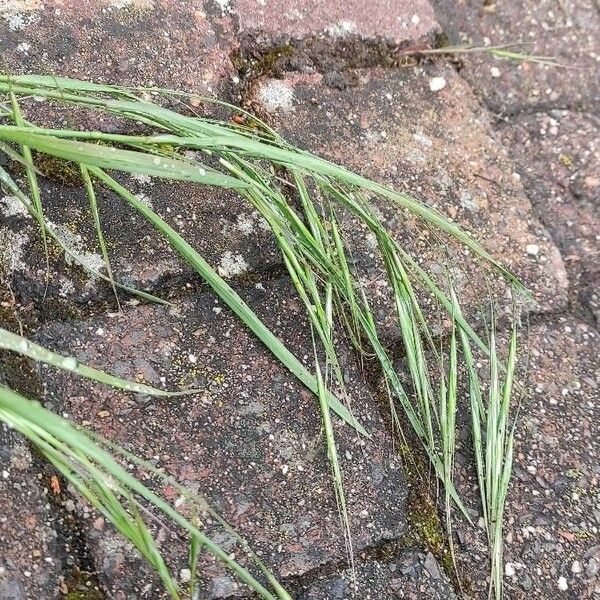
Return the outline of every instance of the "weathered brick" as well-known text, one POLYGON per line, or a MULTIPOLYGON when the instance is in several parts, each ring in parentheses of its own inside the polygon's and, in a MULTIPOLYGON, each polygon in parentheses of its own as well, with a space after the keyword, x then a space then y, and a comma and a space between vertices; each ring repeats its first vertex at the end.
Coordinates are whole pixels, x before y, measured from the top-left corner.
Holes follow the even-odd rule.
MULTIPOLYGON (((173 387, 192 386, 205 390, 196 396, 165 400, 137 398, 84 382, 68 374, 42 369, 47 404, 152 461, 208 498, 220 512, 259 552, 280 577, 302 575, 324 564, 346 558, 327 462, 317 400, 300 386, 227 310, 206 294, 180 304, 171 311, 161 307, 140 306, 115 316, 50 326, 39 336, 42 342, 57 349, 74 353, 80 360, 122 376, 161 385, 161 376, 173 387)), ((371 394, 351 354, 340 354, 353 411, 372 434, 372 440, 359 440, 347 426, 336 425, 355 550, 402 536, 405 532, 405 487, 402 470, 395 458, 384 417, 380 416, 377 398, 371 394)), ((281 281, 258 286, 244 293, 250 304, 299 357, 311 364, 310 330, 289 282, 281 281)), ((113 594, 122 589, 127 595, 148 585, 155 595, 154 581, 132 575, 128 549, 121 543, 118 551, 124 559, 114 562, 114 535, 92 529, 99 577, 113 594)), ((186 549, 164 529, 162 547, 176 571, 186 566, 186 549)), ((209 592, 225 574, 213 562, 204 560, 201 570, 209 592)), ((234 552, 236 543, 221 533, 219 538, 234 552)))
POLYGON ((437 16, 451 43, 471 42, 478 46, 509 44, 524 42, 532 45, 510 49, 520 52, 529 52, 534 55, 551 57, 566 68, 548 66, 517 60, 496 60, 486 53, 464 55, 460 57, 463 66, 461 73, 493 112, 511 114, 533 107, 564 108, 587 108, 597 113, 600 96, 600 79, 598 75, 598 61, 600 54, 600 18, 595 0, 581 1, 567 0, 557 3, 552 0, 525 2, 518 0, 483 3, 478 0, 432 0, 437 16))
POLYGON ((239 30, 242 35, 249 33, 267 38, 274 42, 284 39, 299 39, 315 36, 327 36, 334 37, 355 36, 367 40, 383 40, 396 44, 418 41, 436 30, 437 25, 431 4, 425 0, 412 0, 408 2, 396 2, 392 0, 376 0, 369 2, 368 8, 359 0, 302 0, 298 2, 291 0, 236 0, 233 7, 233 12, 239 20, 239 30))
POLYGON ((448 578, 431 553, 426 554, 419 550, 409 549, 401 552, 389 561, 372 560, 356 568, 356 589, 352 584, 352 571, 343 571, 306 586, 299 594, 299 600, 343 600, 347 598, 359 597, 363 600, 379 600, 385 598, 404 598, 408 600, 419 600, 423 598, 434 600, 451 600, 457 597, 448 578))

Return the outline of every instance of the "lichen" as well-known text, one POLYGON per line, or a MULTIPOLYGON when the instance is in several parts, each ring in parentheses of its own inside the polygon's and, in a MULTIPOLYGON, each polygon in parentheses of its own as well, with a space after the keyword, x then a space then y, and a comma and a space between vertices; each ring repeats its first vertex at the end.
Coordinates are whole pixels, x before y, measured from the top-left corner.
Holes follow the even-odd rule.
POLYGON ((221 277, 230 278, 245 273, 249 266, 244 258, 241 254, 235 254, 230 251, 226 251, 222 256, 218 268, 218 272, 221 277))
POLYGON ((274 112, 278 110, 289 110, 292 108, 294 99, 294 89, 281 80, 275 79, 268 80, 259 87, 258 96, 262 106, 267 112, 274 112))

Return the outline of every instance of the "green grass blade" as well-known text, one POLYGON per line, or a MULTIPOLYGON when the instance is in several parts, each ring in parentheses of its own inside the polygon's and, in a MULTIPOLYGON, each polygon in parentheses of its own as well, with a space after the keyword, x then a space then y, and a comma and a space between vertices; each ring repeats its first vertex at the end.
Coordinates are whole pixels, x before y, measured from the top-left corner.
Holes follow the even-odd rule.
POLYGON ((112 271, 104 236, 101 225, 96 196, 92 181, 89 175, 88 169, 82 164, 80 167, 85 189, 88 197, 96 235, 101 251, 105 267, 119 310, 120 310, 120 304, 116 286, 112 271))
POLYGON ((125 380, 111 375, 103 371, 87 366, 71 356, 61 356, 21 336, 0 328, 0 348, 12 351, 35 360, 55 367, 121 390, 155 396, 172 397, 196 393, 201 390, 187 390, 172 392, 161 390, 145 384, 125 380))
MULTIPOLYGON (((224 302, 240 319, 289 370, 310 390, 318 395, 318 384, 315 378, 269 329, 262 322, 244 301, 240 297, 192 247, 157 214, 139 200, 125 188, 101 170, 90 166, 90 172, 111 189, 130 204, 148 220, 169 242, 178 253, 195 269, 224 302)), ((328 397, 328 404, 339 417, 363 435, 368 436, 367 432, 339 400, 329 392, 328 397)))
POLYGON ((139 174, 168 179, 186 181, 227 188, 244 188, 244 184, 201 163, 193 164, 187 161, 174 158, 91 143, 81 141, 77 142, 52 136, 43 135, 32 129, 7 126, 0 126, 0 139, 21 144, 25 148, 30 148, 66 160, 106 169, 139 174))

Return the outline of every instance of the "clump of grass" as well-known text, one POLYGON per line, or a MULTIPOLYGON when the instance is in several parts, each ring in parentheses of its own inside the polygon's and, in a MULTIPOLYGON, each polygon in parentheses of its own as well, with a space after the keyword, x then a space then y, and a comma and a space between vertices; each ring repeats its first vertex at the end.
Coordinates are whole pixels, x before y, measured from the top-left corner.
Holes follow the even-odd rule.
MULTIPOLYGON (((501 275, 517 293, 525 293, 520 283, 471 236, 435 210, 414 199, 293 146, 254 117, 257 127, 183 115, 136 96, 139 90, 44 76, 0 77, 0 91, 11 100, 2 113, 8 123, 0 125, 0 149, 25 166, 29 191, 25 191, 5 168, 0 167, 0 183, 25 205, 38 222, 43 236, 49 236, 77 261, 77 255, 63 243, 43 216, 43 202, 32 151, 77 164, 90 202, 90 214, 102 252, 105 273, 94 272, 111 285, 114 293, 133 293, 149 301, 161 301, 150 294, 121 285, 111 268, 95 194, 98 187, 108 190, 148 221, 288 370, 318 397, 332 477, 350 564, 352 560, 351 529, 330 411, 364 437, 370 434, 353 415, 338 357, 338 338, 349 337, 358 353, 378 363, 387 386, 393 420, 400 430, 399 408, 403 413, 427 454, 435 474, 444 484, 448 514, 452 502, 469 518, 452 480, 457 396, 457 338, 493 357, 496 349, 488 347, 458 310, 458 301, 389 232, 373 206, 376 197, 417 218, 422 226, 466 247, 491 270, 501 275), (230 189, 240 195, 264 218, 273 233, 287 271, 306 310, 314 336, 315 350, 314 374, 275 336, 201 255, 160 216, 115 179, 114 173, 132 173, 230 189), (339 222, 342 211, 361 222, 374 237, 393 297, 396 320, 401 334, 410 385, 405 384, 379 334, 376 318, 359 274, 347 256, 353 250, 339 222), (41 97, 58 103, 104 111, 134 123, 149 126, 154 133, 141 135, 40 128, 23 118, 18 98, 41 97), (442 310, 453 328, 447 374, 416 291, 424 293, 442 310)), ((133 542, 161 576, 174 598, 178 592, 141 518, 141 504, 133 498, 136 493, 186 530, 191 537, 190 562, 195 572, 200 545, 213 553, 264 598, 274 597, 235 562, 227 562, 221 551, 195 527, 140 484, 122 472, 109 454, 73 432, 64 421, 48 420, 48 430, 43 429, 41 413, 12 391, 2 389, 5 407, 0 415, 32 440, 63 474, 133 542), (118 490, 106 484, 106 475, 118 480, 118 490)), ((289 597, 268 570, 254 559, 280 599, 289 597)), ((28 356, 55 364, 52 357, 31 345, 28 356)), ((114 384, 91 369, 78 366, 77 372, 114 384)), ((147 90, 158 95, 182 95, 168 90, 147 90)), ((500 453, 502 444, 493 446, 500 453)))

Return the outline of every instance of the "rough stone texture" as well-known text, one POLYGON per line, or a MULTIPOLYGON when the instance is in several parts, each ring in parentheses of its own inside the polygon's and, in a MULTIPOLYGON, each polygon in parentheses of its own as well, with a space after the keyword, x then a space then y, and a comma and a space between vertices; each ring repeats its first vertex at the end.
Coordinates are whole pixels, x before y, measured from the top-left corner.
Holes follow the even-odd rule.
MULTIPOLYGON (((141 306, 116 316, 50 326, 40 336, 41 341, 60 350, 69 349, 80 360, 122 376, 161 385, 161 376, 174 386, 191 386, 203 389, 203 394, 171 400, 136 398, 89 384, 69 375, 44 369, 41 374, 46 386, 46 404, 157 463, 181 481, 208 497, 221 514, 259 550, 268 564, 282 577, 304 574, 328 562, 343 560, 345 555, 324 448, 317 400, 299 386, 240 324, 209 295, 201 295, 169 312, 166 308, 141 306)), ((341 356, 353 409, 373 435, 373 439, 361 443, 349 428, 336 424, 356 550, 401 536, 405 531, 403 474, 393 457, 393 449, 375 399, 369 393, 351 355, 341 356)), ((310 332, 303 318, 303 311, 286 281, 260 285, 245 294, 250 304, 299 356, 311 361, 310 332)), ((116 551, 111 537, 92 532, 99 576, 113 594, 121 590, 129 597, 150 597, 140 591, 149 581, 129 575, 132 571, 126 548, 116 551), (116 552, 125 558, 115 560, 116 552)), ((185 564, 186 550, 164 531, 163 547, 178 572, 185 564)), ((216 585, 223 572, 209 561, 199 570, 216 585)), ((221 540, 234 551, 235 544, 227 535, 221 540)), ((171 500, 169 489, 161 490, 171 500)))
MULTIPOLYGON (((597 428, 600 409, 600 362, 597 351, 600 340, 598 331, 574 317, 568 315, 531 326, 528 337, 527 393, 522 399, 516 433, 513 474, 508 495, 504 531, 505 538, 506 592, 511 599, 596 598, 600 592, 600 580, 597 567, 600 562, 599 532, 600 528, 600 445, 597 428), (561 591, 558 583, 566 584, 567 589, 561 591)), ((483 531, 466 525, 456 525, 459 573, 465 573, 476 597, 484 597, 486 589, 485 573, 489 570, 486 539, 483 531)), ((470 500, 470 506, 479 506, 476 489, 466 483, 465 471, 470 478, 473 474, 472 458, 466 461, 456 459, 460 492, 470 500)), ((467 436, 464 443, 471 444, 467 436)))
POLYGON ((85 0, 75 3, 58 0, 34 1, 26 0, 6 2, 0 7, 0 48, 3 58, 3 68, 15 73, 24 71, 65 76, 126 85, 156 85, 209 94, 219 92, 233 72, 229 56, 230 49, 217 35, 201 0, 85 0))
MULTIPOLYGON (((174 183, 132 177, 125 180, 129 189, 161 215, 177 231, 226 279, 242 279, 258 275, 269 276, 281 263, 272 234, 248 202, 231 192, 195 185, 174 183)), ((23 303, 42 298, 64 298, 79 302, 111 295, 110 284, 93 278, 85 269, 65 255, 56 244, 52 245, 50 255, 51 271, 47 290, 45 283, 46 266, 39 231, 33 218, 21 210, 17 198, 0 197, 1 226, 7 247, 0 242, 0 259, 11 273, 12 287, 23 303)), ((186 285, 200 285, 200 280, 191 267, 187 266, 158 232, 124 201, 106 190, 98 188, 97 196, 102 225, 115 278, 119 283, 167 295, 186 285)), ((105 272, 87 197, 79 181, 62 183, 41 177, 45 213, 64 243, 96 271, 105 272)))
MULTIPOLYGON (((450 68, 433 67, 408 71, 362 70, 347 78, 342 86, 330 86, 322 76, 291 74, 282 80, 266 79, 258 82, 252 97, 253 105, 266 111, 285 134, 297 143, 352 169, 425 201, 472 232, 494 256, 519 276, 534 294, 537 311, 551 311, 565 306, 567 283, 563 264, 557 249, 533 213, 513 164, 492 130, 487 117, 471 91, 450 68), (431 92, 431 79, 442 77, 446 85, 440 92, 431 92), (281 102, 281 85, 287 88, 286 103, 281 102)), ((388 204, 379 206, 389 229, 432 271, 443 269, 439 256, 445 251, 432 235, 423 236, 414 219, 388 204)), ((480 269, 464 255, 464 250, 454 247, 449 262, 456 275, 456 284, 472 310, 488 298, 488 284, 480 269), (470 274, 468 286, 461 272, 470 274)), ((352 236, 356 261, 366 272, 371 297, 385 296, 387 291, 381 277, 381 266, 374 261, 373 244, 363 227, 345 220, 352 236)), ((501 298, 505 289, 499 282, 495 290, 501 298)))
POLYGON ((53 512, 48 502, 48 490, 38 478, 38 472, 32 464, 33 459, 29 449, 22 439, 2 424, 0 428, 0 522, 0 600, 27 600, 37 598, 55 599, 59 597, 59 584, 62 573, 62 560, 53 520, 53 512))
POLYGON ((347 571, 325 578, 308 586, 299 593, 298 600, 342 600, 348 598, 361 598, 361 600, 404 599, 452 600, 457 597, 448 579, 433 556, 417 550, 409 549, 402 552, 391 560, 385 562, 374 560, 356 568, 357 586, 353 586, 351 572, 347 571))
POLYGON ((453 43, 468 41, 480 46, 508 44, 518 42, 531 42, 531 46, 520 50, 537 55, 554 57, 559 63, 573 68, 568 70, 517 61, 495 60, 485 53, 460 56, 464 66, 461 72, 493 112, 509 114, 534 107, 569 108, 587 108, 597 113, 600 94, 600 79, 598 75, 598 62, 600 58, 600 9, 596 0, 573 0, 525 2, 514 0, 483 2, 479 0, 433 0, 437 18, 453 43))
POLYGON ((298 39, 314 36, 325 35, 334 38, 342 38, 346 36, 356 36, 363 40, 383 40, 396 44, 419 40, 437 29, 437 25, 431 4, 423 0, 412 0, 401 2, 390 0, 374 0, 370 2, 367 11, 364 3, 359 0, 308 0, 300 3, 293 0, 235 0, 232 11, 239 21, 239 30, 242 35, 250 33, 256 36, 261 36, 273 42, 289 39, 298 39))
POLYGON ((555 243, 559 246, 567 268, 574 298, 595 312, 598 319, 598 282, 600 278, 600 176, 597 171, 600 160, 600 121, 590 114, 553 110, 548 113, 519 116, 500 126, 500 131, 506 145, 511 147, 519 173, 537 214, 542 222, 549 230, 555 243))
POLYGON ((565 597, 592 598, 600 593, 600 578, 596 575, 591 576, 594 562, 600 558, 600 444, 597 428, 600 417, 600 362, 598 358, 599 335, 596 330, 571 317, 564 317, 532 328, 529 339, 530 347, 528 375, 533 392, 522 407, 520 426, 517 431, 516 455, 517 463, 507 518, 508 539, 505 554, 506 562, 518 563, 516 579, 522 591, 514 598, 548 598, 557 595, 559 577, 566 577, 569 590, 565 597), (583 572, 578 573, 576 560, 583 566, 583 572), (531 579, 531 590, 524 590, 529 582, 525 575, 531 579), (591 562, 592 568, 586 572, 591 562))

